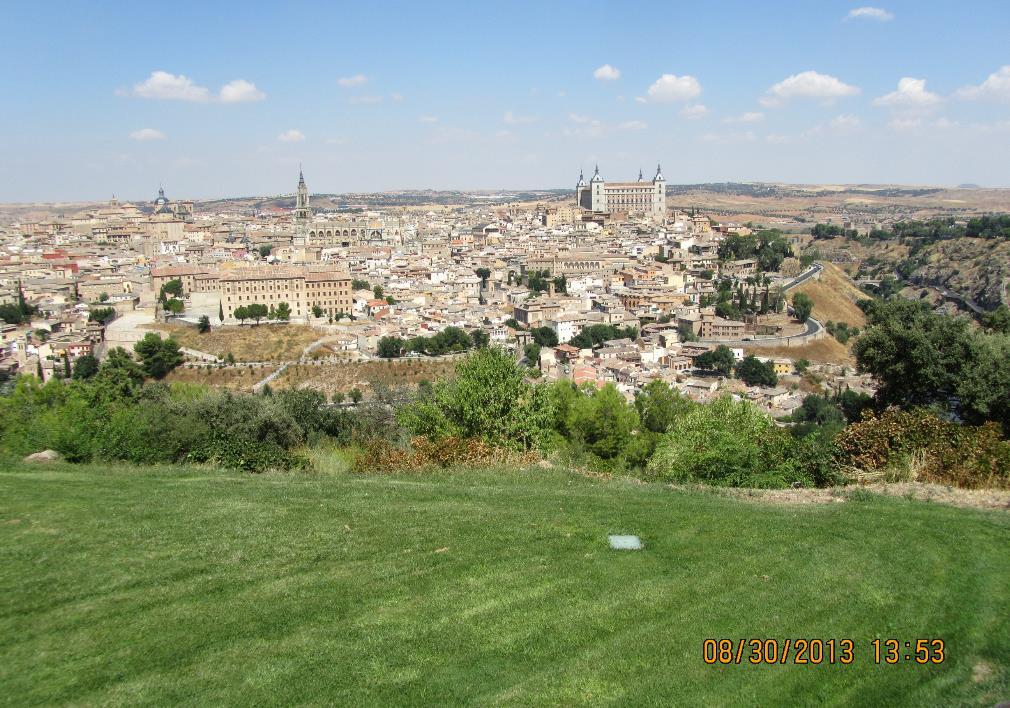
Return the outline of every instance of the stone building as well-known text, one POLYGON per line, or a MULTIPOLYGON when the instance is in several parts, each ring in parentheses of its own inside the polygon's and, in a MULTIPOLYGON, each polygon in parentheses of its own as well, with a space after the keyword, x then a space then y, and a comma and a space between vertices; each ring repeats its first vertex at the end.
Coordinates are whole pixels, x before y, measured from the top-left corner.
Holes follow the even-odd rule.
POLYGON ((606 182, 601 176, 597 165, 593 176, 588 184, 581 173, 576 188, 576 202, 582 209, 596 213, 625 212, 629 214, 644 214, 650 216, 655 222, 663 222, 666 214, 666 194, 665 179, 662 174, 661 167, 657 165, 657 172, 651 182, 645 181, 640 170, 637 182, 606 182))
POLYGON ((218 284, 225 321, 235 321, 234 312, 237 307, 253 304, 262 304, 268 307, 284 302, 289 305, 292 319, 306 319, 312 316, 313 307, 318 306, 325 316, 335 316, 339 313, 350 313, 352 309, 351 280, 350 274, 342 270, 301 267, 274 267, 264 268, 237 268, 221 272, 218 277, 218 284))

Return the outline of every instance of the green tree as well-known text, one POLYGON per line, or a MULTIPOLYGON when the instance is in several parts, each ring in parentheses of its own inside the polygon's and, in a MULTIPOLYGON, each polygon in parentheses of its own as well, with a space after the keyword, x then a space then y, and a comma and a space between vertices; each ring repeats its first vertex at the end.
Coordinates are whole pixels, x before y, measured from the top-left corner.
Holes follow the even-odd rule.
POLYGON ((377 352, 380 357, 385 358, 396 358, 401 356, 404 348, 404 341, 399 337, 391 336, 381 337, 377 345, 377 352))
POLYGON ((291 314, 290 305, 286 302, 281 302, 277 304, 275 314, 277 320, 284 321, 289 321, 291 314))
POLYGON ((854 391, 850 389, 846 389, 837 396, 837 401, 847 422, 851 423, 860 421, 865 410, 873 408, 873 398, 867 394, 854 391))
POLYGON ((628 404, 613 384, 609 384, 589 395, 577 397, 572 405, 568 416, 567 427, 574 440, 588 451, 603 459, 613 459, 622 455, 639 423, 638 415, 634 407, 628 404))
POLYGON ((198 323, 198 332, 202 334, 203 333, 207 333, 211 331, 211 326, 209 318, 207 315, 204 315, 199 318, 198 323))
POLYGON ((102 292, 99 297, 99 302, 103 303, 107 302, 110 298, 107 292, 102 292))
POLYGON ((746 357, 736 365, 736 376, 749 386, 758 386, 773 387, 777 385, 777 376, 774 369, 774 365, 771 361, 763 362, 758 359, 755 356, 751 355, 746 357))
POLYGON ((117 401, 134 398, 139 391, 144 379, 144 371, 133 359, 127 351, 121 347, 117 347, 109 351, 105 359, 101 364, 97 373, 92 379, 95 387, 93 392, 95 400, 106 401, 117 401))
POLYGON ((810 316, 812 312, 814 304, 811 298, 804 293, 797 293, 793 298, 792 304, 795 317, 800 323, 805 323, 810 316))
POLYGON ((642 425, 645 429, 655 433, 665 433, 676 418, 690 411, 695 405, 692 401, 671 388, 666 382, 657 379, 647 384, 635 397, 635 407, 637 411, 642 425))
POLYGON ((250 315, 247 306, 239 306, 234 309, 233 316, 241 322, 239 323, 244 323, 245 320, 250 318, 250 315))
POLYGON ((105 308, 98 308, 90 310, 88 319, 91 321, 97 321, 104 325, 106 325, 117 317, 117 311, 112 307, 107 307, 105 308))
POLYGON ((810 365, 810 362, 804 358, 800 358, 794 362, 794 367, 797 373, 801 375, 805 374, 808 369, 810 365))
POLYGON ((343 403, 345 399, 345 395, 342 391, 337 391, 332 394, 331 399, 333 403, 338 405, 343 403))
POLYGON ((254 320, 257 324, 263 319, 267 317, 269 313, 268 307, 264 304, 252 303, 247 308, 248 317, 254 320))
POLYGON ((925 303, 898 298, 887 301, 863 301, 859 304, 865 311, 868 325, 853 347, 859 369, 872 375, 877 383, 877 401, 881 409, 893 405, 903 408, 935 405, 946 408, 957 392, 965 365, 971 362, 974 352, 971 324, 964 318, 935 315, 925 303))
POLYGON ((384 288, 380 285, 375 285, 372 289, 375 299, 382 299, 384 294, 384 288))
POLYGON ((481 288, 485 289, 491 274, 491 270, 485 267, 480 267, 475 270, 475 274, 477 274, 481 279, 481 288))
POLYGON ((361 279, 356 278, 352 280, 352 290, 368 290, 372 288, 368 281, 361 279))
POLYGON ((486 348, 491 340, 488 333, 480 329, 476 329, 470 332, 470 336, 473 343, 473 347, 479 349, 486 348))
POLYGON ((1003 334, 1010 334, 1010 309, 1004 304, 1000 304, 995 310, 983 314, 981 318, 982 324, 986 331, 1003 334))
POLYGON ((170 297, 181 298, 183 294, 183 285, 181 279, 172 279, 163 284, 160 291, 159 298, 163 302, 170 297))
POLYGON ((812 483, 793 453, 797 444, 788 432, 776 426, 773 420, 747 401, 736 402, 726 395, 711 404, 696 406, 686 414, 675 419, 668 432, 662 437, 648 466, 649 476, 657 480, 675 482, 699 482, 721 486, 775 488, 787 487, 794 482, 812 483))
POLYGON ((90 379, 98 373, 99 367, 99 363, 96 357, 90 353, 81 356, 74 362, 73 373, 74 380, 83 380, 90 379))
POLYGON ((451 435, 464 438, 480 438, 492 445, 512 449, 539 449, 546 441, 552 418, 549 394, 546 387, 532 385, 526 380, 525 369, 517 364, 512 355, 498 348, 488 348, 477 351, 459 364, 455 379, 436 383, 431 398, 416 401, 400 409, 398 419, 413 434, 440 437, 451 435))
POLYGON ((258 250, 259 254, 262 259, 266 259, 270 255, 272 251, 272 246, 267 244, 259 246, 258 250))
POLYGON ((163 302, 163 307, 167 313, 177 315, 184 311, 184 304, 180 299, 170 298, 163 302))
POLYGON ((551 327, 543 326, 531 330, 534 342, 542 347, 554 347, 558 345, 558 338, 556 333, 551 327))
POLYGON ((312 308, 313 317, 317 318, 321 318, 324 313, 323 309, 318 305, 313 305, 312 308))
POLYGON ((163 339, 156 333, 150 332, 134 345, 134 349, 140 360, 142 370, 146 376, 157 379, 161 379, 173 369, 184 361, 184 356, 181 352, 179 344, 171 337, 163 339))
POLYGON ((224 320, 223 305, 219 300, 219 322, 223 322, 224 320))
POLYGON ((714 371, 724 376, 730 376, 735 362, 735 358, 731 349, 724 345, 719 345, 715 349, 707 351, 699 355, 695 359, 695 365, 700 369, 714 371))
POLYGON ((349 395, 351 400, 354 404, 358 404, 362 400, 363 396, 362 392, 359 388, 355 387, 350 391, 349 395))

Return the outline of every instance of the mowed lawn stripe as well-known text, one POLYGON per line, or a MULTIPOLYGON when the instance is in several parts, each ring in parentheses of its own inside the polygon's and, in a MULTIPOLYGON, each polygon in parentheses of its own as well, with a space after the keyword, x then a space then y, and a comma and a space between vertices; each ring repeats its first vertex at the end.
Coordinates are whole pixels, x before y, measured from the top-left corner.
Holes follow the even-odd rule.
POLYGON ((245 476, 198 469, 57 466, 39 471, 15 464, 0 480, 0 702, 22 703, 443 703, 518 704, 850 702, 904 704, 994 702, 1006 693, 1010 661, 1008 515, 865 495, 826 505, 777 506, 621 481, 599 481, 559 472, 467 472, 391 477, 310 474, 245 476), (853 638, 858 654, 851 666, 706 666, 701 659, 704 638, 853 638), (943 666, 872 666, 869 641, 875 637, 944 638, 949 658, 943 666), (645 551, 617 552, 606 547, 606 533, 641 534, 645 551))

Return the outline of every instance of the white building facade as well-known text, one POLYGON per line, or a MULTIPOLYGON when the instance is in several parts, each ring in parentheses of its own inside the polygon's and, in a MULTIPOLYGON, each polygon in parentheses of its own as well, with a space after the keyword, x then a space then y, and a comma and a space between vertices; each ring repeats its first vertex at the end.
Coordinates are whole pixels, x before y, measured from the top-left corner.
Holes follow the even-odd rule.
POLYGON ((632 182, 606 182, 600 174, 597 166, 591 179, 587 184, 582 173, 576 187, 576 201, 581 208, 597 213, 626 212, 630 214, 643 214, 651 217, 654 221, 661 222, 665 219, 666 209, 666 192, 665 179, 659 165, 655 176, 651 182, 645 181, 640 170, 638 181, 632 182))

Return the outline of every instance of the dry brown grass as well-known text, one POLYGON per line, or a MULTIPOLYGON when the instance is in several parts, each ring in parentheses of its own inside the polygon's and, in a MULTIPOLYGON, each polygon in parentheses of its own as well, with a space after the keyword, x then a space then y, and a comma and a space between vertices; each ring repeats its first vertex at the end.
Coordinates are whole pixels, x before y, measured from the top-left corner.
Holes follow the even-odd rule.
POLYGON ((206 334, 200 334, 195 327, 176 324, 157 324, 150 327, 169 334, 184 347, 209 353, 223 357, 230 351, 239 362, 280 361, 298 360, 304 348, 325 335, 307 326, 290 324, 270 324, 216 327, 206 334))
MULTIPOLYGON (((821 504, 843 502, 856 490, 866 490, 879 494, 939 503, 966 508, 1002 510, 1010 510, 1010 491, 987 489, 980 490, 956 488, 944 485, 916 482, 899 482, 812 489, 760 490, 756 489, 719 489, 716 493, 750 501, 777 504, 821 504)), ((686 484, 680 488, 692 488, 686 484)), ((713 491, 710 487, 705 491, 713 491)))
POLYGON ((248 367, 244 366, 219 368, 214 366, 208 369, 201 366, 197 368, 179 367, 175 369, 164 380, 169 383, 178 382, 195 383, 235 391, 252 391, 255 384, 275 371, 277 367, 273 366, 262 366, 248 367))
POLYGON ((861 329, 865 326, 865 315, 855 303, 867 297, 840 268, 830 263, 823 263, 824 267, 819 280, 811 280, 790 291, 794 293, 801 292, 806 294, 814 301, 813 316, 824 324, 828 321, 843 322, 861 329))
POLYGON ((759 347, 743 345, 742 347, 746 353, 760 356, 788 358, 793 360, 806 359, 811 362, 824 363, 836 363, 854 366, 855 360, 848 348, 838 342, 832 337, 828 337, 798 346, 759 347))
POLYGON ((349 362, 342 364, 295 364, 288 367, 271 385, 274 389, 295 388, 309 388, 324 392, 328 397, 337 391, 345 393, 356 387, 365 392, 375 383, 391 386, 415 385, 423 380, 436 381, 448 378, 454 374, 457 360, 449 359, 409 359, 396 361, 349 362))

